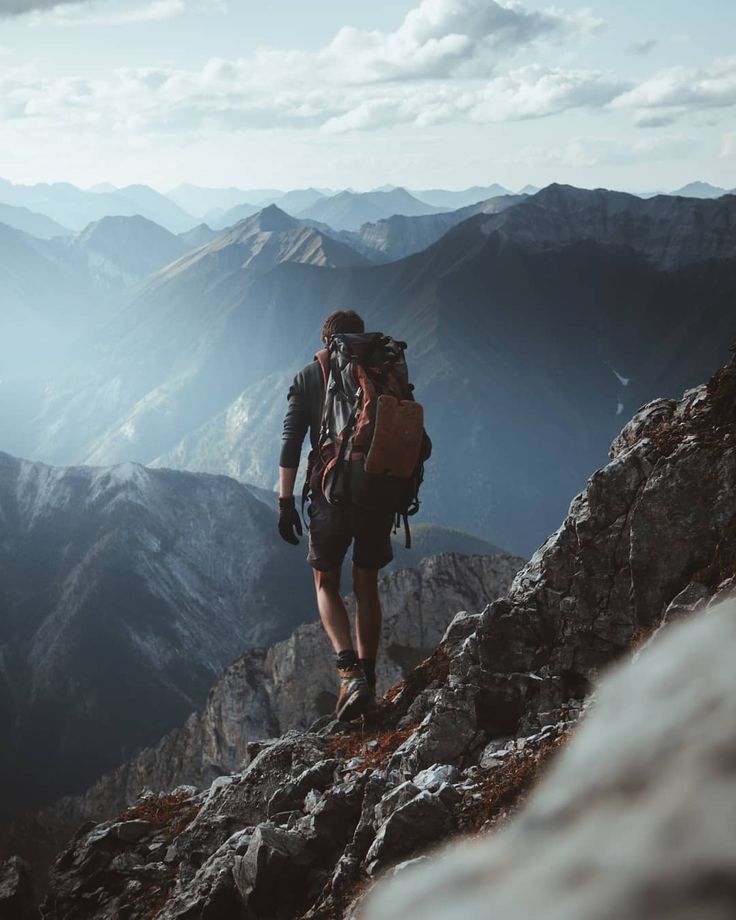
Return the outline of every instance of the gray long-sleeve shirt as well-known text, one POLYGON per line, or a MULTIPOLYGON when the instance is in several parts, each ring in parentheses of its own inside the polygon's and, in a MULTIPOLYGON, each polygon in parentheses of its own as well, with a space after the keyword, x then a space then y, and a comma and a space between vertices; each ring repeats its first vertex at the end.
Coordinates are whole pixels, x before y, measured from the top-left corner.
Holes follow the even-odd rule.
POLYGON ((308 429, 312 448, 316 448, 320 433, 324 388, 322 372, 318 361, 314 360, 296 375, 287 394, 288 406, 283 424, 282 441, 280 456, 280 466, 287 468, 298 468, 303 441, 308 429))

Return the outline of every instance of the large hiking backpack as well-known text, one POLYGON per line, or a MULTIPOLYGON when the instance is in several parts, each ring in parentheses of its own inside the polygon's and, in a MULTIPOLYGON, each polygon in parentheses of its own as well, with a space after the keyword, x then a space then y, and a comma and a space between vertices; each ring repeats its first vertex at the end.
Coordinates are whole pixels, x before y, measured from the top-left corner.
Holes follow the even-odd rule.
POLYGON ((326 348, 315 354, 323 373, 324 397, 321 427, 316 451, 310 455, 305 492, 310 488, 323 494, 332 505, 349 505, 396 514, 396 527, 403 518, 407 549, 411 544, 407 518, 419 509, 418 493, 423 477, 423 464, 431 452, 431 443, 424 429, 423 407, 414 400, 404 353, 407 344, 380 333, 333 334, 326 348))

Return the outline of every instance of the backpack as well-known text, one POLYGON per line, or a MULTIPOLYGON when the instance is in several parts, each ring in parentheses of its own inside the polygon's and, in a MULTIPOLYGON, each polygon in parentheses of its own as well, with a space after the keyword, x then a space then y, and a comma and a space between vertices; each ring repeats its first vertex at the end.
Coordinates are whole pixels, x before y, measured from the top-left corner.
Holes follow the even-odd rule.
POLYGON ((333 334, 327 347, 315 354, 323 374, 324 398, 320 432, 316 452, 310 452, 303 500, 309 489, 322 493, 330 504, 390 512, 396 515, 395 528, 403 518, 407 549, 411 546, 408 518, 419 510, 418 494, 423 478, 423 467, 431 452, 431 443, 424 428, 423 406, 414 400, 404 354, 407 344, 380 333, 333 334))

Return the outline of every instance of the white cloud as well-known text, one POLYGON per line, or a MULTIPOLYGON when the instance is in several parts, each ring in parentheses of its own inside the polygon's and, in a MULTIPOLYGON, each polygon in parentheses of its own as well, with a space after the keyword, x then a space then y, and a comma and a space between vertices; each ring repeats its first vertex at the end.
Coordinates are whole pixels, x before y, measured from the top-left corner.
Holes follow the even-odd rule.
POLYGON ((16 16, 38 10, 47 10, 63 4, 79 4, 84 0, 0 0, 0 17, 16 16))
POLYGON ((656 118, 673 120, 688 113, 717 108, 736 106, 736 56, 716 59, 708 68, 692 68, 681 66, 660 71, 623 94, 612 105, 617 108, 634 110, 636 119, 656 118))
POLYGON ((542 39, 557 39, 598 29, 603 24, 586 10, 573 15, 557 11, 528 11, 520 3, 507 0, 421 0, 419 6, 409 11, 401 25, 392 32, 368 31, 347 27, 342 28, 322 53, 323 59, 349 79, 361 83, 386 80, 444 78, 457 74, 477 76, 492 73, 501 58, 542 39))

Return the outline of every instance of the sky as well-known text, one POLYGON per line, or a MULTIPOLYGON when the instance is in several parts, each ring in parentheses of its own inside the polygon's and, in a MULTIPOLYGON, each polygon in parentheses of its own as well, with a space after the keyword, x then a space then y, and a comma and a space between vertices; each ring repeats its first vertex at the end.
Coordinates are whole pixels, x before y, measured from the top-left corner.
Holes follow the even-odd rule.
POLYGON ((182 183, 250 188, 350 187, 361 190, 392 183, 416 189, 465 187, 499 182, 512 190, 556 181, 639 191, 673 190, 695 179, 732 189, 736 184, 736 3, 730 0, 595 0, 584 5, 570 0, 339 0, 81 0, 0 0, 0 176, 16 183, 67 181, 78 185, 146 183, 164 192, 182 183))

